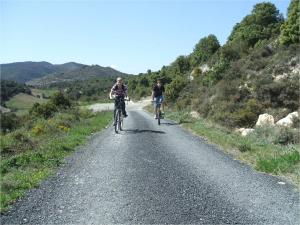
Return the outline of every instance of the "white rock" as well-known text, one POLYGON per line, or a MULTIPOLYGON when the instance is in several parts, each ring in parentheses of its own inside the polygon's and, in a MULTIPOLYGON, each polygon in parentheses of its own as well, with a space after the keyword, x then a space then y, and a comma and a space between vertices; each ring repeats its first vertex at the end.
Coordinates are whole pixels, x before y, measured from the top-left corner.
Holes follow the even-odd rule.
POLYGON ((2 106, 0 106, 0 112, 4 113, 8 113, 12 111, 11 110, 2 106))
POLYGON ((242 136, 246 136, 255 131, 253 130, 255 129, 247 128, 238 128, 240 129, 236 129, 235 132, 236 132, 242 135, 242 136))
POLYGON ((241 134, 242 136, 246 136, 255 131, 253 130, 255 129, 247 128, 243 130, 241 134))
POLYGON ((288 78, 288 74, 287 73, 283 73, 285 74, 275 76, 274 81, 277 82, 282 81, 280 80, 287 79, 288 78))
POLYGON ((199 113, 195 111, 191 111, 190 114, 192 118, 200 119, 198 118, 200 118, 200 114, 199 113))
POLYGON ((259 115, 258 122, 257 120, 256 126, 272 125, 274 125, 274 118, 273 116, 266 113, 264 114, 259 115))
POLYGON ((211 69, 207 64, 203 64, 205 65, 200 66, 200 68, 202 72, 203 73, 204 73, 211 70, 211 69))
POLYGON ((245 129, 246 128, 238 128, 234 130, 236 131, 234 132, 238 133, 242 133, 245 129))
POLYGON ((276 122, 276 125, 284 126, 288 127, 292 127, 294 125, 293 120, 295 118, 299 118, 298 112, 295 112, 288 114, 286 117, 276 122))

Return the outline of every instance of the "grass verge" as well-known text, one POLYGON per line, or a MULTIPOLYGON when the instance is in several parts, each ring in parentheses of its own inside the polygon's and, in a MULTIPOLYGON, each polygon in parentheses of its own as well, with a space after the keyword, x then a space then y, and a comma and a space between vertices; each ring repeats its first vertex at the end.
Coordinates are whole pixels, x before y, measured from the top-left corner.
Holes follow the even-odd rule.
MULTIPOLYGON (((258 129, 250 135, 243 137, 231 130, 206 120, 200 118, 198 119, 191 118, 191 117, 189 112, 178 112, 170 111, 166 113, 167 117, 177 122, 197 135, 204 137, 211 143, 219 145, 225 152, 229 153, 238 159, 250 165, 258 171, 265 172, 274 175, 278 175, 288 180, 293 183, 300 189, 300 153, 299 155, 300 147, 299 142, 290 144, 280 144, 273 140, 275 138, 266 137, 262 135, 262 131, 258 129)), ((276 136, 275 128, 270 127, 263 131, 268 135, 274 134, 277 138, 282 138, 276 136)))
POLYGON ((111 112, 102 112, 95 114, 88 114, 80 117, 80 120, 75 121, 70 125, 65 124, 63 126, 62 122, 68 121, 69 114, 61 114, 54 118, 44 121, 45 120, 37 121, 32 129, 28 131, 20 130, 10 134, 1 136, 1 188, 0 193, 1 212, 7 210, 10 205, 23 195, 27 190, 38 186, 42 180, 49 176, 58 166, 62 164, 64 158, 68 155, 79 145, 84 144, 88 136, 95 132, 99 131, 106 127, 111 121, 111 112), (17 149, 22 149, 21 151, 17 149))

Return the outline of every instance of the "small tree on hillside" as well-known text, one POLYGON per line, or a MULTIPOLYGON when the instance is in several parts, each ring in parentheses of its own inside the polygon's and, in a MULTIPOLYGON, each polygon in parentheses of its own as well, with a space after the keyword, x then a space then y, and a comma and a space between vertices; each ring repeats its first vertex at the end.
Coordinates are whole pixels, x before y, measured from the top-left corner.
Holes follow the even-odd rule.
POLYGON ((220 46, 219 42, 216 37, 216 36, 211 34, 211 35, 208 36, 201 39, 196 45, 192 54, 191 55, 191 63, 193 66, 198 65, 202 63, 207 61, 218 49, 220 46))
POLYGON ((294 43, 299 43, 300 35, 299 28, 300 30, 300 4, 299 0, 291 0, 291 2, 288 9, 288 17, 286 22, 281 26, 281 30, 280 39, 281 44, 285 44, 286 45, 294 43))

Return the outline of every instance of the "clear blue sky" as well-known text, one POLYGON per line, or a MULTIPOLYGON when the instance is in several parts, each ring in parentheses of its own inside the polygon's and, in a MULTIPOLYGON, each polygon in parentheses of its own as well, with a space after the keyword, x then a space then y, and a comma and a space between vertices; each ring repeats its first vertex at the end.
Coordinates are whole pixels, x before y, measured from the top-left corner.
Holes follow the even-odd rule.
MULTIPOLYGON (((195 45, 201 38, 210 34, 215 34, 222 45, 225 43, 235 24, 241 21, 243 17, 250 13, 256 3, 263 2, 258 0, 220 0, 216 1, 202 0, 186 1, 182 0, 128 1, 64 0, 32 1, 0 0, 0 17, 1 21, 0 36, 0 63, 6 63, 24 61, 46 61, 57 64, 73 61, 85 64, 97 64, 103 66, 111 66, 123 72, 136 74, 150 69, 155 71, 175 60, 177 56, 191 53, 195 45)), ((271 0, 285 17, 290 0, 271 0)))

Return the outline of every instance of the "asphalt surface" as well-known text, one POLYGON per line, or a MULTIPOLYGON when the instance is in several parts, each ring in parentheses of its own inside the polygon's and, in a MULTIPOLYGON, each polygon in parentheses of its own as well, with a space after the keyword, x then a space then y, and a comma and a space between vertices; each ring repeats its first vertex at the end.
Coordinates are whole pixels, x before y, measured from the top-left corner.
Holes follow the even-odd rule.
POLYGON ((112 127, 93 136, 87 145, 83 146, 70 157, 66 159, 66 165, 59 169, 55 175, 44 181, 40 187, 29 191, 27 195, 15 204, 9 212, 1 216, 1 224, 285 224, 299 224, 299 192, 290 184, 280 184, 281 179, 261 173, 256 172, 248 166, 238 162, 212 145, 208 144, 202 139, 190 134, 179 126, 169 121, 163 120, 161 126, 147 113, 141 110, 130 111, 124 123, 124 131, 116 135, 112 127))

